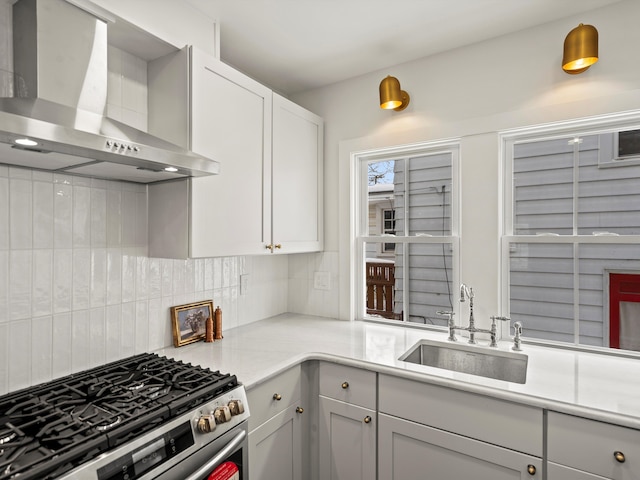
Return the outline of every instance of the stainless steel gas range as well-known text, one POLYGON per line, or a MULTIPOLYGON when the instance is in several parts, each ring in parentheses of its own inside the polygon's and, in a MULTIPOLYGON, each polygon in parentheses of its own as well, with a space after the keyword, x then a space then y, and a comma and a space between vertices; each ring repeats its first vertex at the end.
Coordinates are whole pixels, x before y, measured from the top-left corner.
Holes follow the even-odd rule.
POLYGON ((247 421, 249 414, 245 391, 234 375, 225 374, 152 354, 141 354, 0 397, 0 479, 39 480, 59 479, 70 480, 146 480, 155 479, 206 480, 247 479, 247 421))

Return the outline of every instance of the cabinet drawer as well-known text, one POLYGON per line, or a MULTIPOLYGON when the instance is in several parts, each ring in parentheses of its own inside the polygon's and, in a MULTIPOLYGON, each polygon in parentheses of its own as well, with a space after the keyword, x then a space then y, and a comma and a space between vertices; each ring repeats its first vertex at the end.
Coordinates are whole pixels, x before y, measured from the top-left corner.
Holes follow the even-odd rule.
POLYGON ((250 411, 249 426, 250 431, 261 425, 275 415, 283 411, 288 407, 301 400, 301 367, 298 365, 247 391, 247 397, 250 411))
POLYGON ((402 418, 480 440, 524 453, 541 457, 543 440, 543 413, 541 409, 517 404, 476 394, 381 374, 379 378, 379 411, 402 418))
POLYGON ((575 468, 587 472, 618 480, 624 480, 637 479, 637 473, 640 469, 640 431, 633 429, 554 412, 548 412, 548 455, 549 461, 575 468), (614 452, 621 452, 624 456, 624 464, 617 461, 614 452))
POLYGON ((371 409, 376 409, 376 373, 358 368, 324 362, 321 362, 319 372, 319 393, 324 396, 336 399, 344 402, 362 406, 371 409))

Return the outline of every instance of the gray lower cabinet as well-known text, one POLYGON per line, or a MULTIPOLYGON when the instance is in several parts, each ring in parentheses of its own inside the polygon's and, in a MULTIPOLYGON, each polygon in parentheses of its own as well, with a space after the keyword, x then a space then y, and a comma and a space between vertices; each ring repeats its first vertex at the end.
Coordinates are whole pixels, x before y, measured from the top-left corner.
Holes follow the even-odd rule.
POLYGON ((376 411, 356 405, 329 398, 321 395, 319 399, 320 420, 319 425, 319 467, 321 480, 370 480, 376 478, 376 411))
POLYGON ((251 480, 302 480, 302 420, 299 413, 299 407, 292 405, 252 431, 249 436, 250 465, 249 473, 251 480))
POLYGON ((302 452, 306 444, 306 435, 303 436, 303 409, 301 400, 303 391, 301 366, 297 365, 248 390, 247 394, 250 412, 249 425, 249 477, 253 480, 303 480, 302 452))
POLYGON ((542 460, 538 458, 406 420, 379 413, 378 418, 378 478, 388 480, 410 480, 426 478, 433 480, 471 479, 478 480, 521 480, 542 478, 542 460))
POLYGON ((551 411, 547 415, 548 480, 640 480, 640 431, 635 429, 551 411))
POLYGON ((547 480, 615 480, 611 478, 592 474, 565 466, 549 462, 547 468, 547 480))

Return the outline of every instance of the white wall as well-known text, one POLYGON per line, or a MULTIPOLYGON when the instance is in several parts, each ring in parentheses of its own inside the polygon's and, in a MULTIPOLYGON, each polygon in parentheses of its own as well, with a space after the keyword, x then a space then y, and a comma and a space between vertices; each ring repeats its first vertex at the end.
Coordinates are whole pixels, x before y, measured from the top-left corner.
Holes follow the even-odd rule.
POLYGON ((499 280, 500 148, 497 131, 505 129, 640 108, 640 64, 634 60, 640 37, 636 22, 640 15, 640 1, 625 0, 608 7, 420 60, 369 74, 330 86, 297 95, 292 99, 325 118, 325 249, 339 254, 339 298, 341 318, 349 318, 352 312, 349 273, 351 240, 350 221, 349 170, 351 152, 378 147, 454 137, 461 137, 461 208, 462 212, 461 241, 461 280, 474 287, 476 294, 476 317, 481 325, 499 311, 499 280), (585 73, 575 76, 566 74, 561 70, 562 46, 566 34, 581 22, 594 25, 600 33, 600 61, 585 73), (378 106, 378 84, 388 73, 396 76, 411 96, 411 105, 402 112, 381 111, 378 106))

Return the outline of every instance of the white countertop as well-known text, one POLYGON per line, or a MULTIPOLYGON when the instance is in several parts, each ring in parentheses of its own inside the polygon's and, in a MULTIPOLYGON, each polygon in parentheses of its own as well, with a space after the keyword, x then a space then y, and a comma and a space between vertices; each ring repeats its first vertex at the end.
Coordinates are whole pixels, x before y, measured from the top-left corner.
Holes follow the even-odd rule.
MULTIPOLYGON (((524 344, 522 353, 529 355, 526 384, 518 384, 399 361, 399 357, 422 338, 446 342, 446 333, 367 322, 351 322, 292 314, 285 314, 223 332, 224 338, 213 343, 200 342, 177 348, 165 348, 155 353, 235 375, 248 389, 296 364, 309 360, 327 360, 412 379, 491 396, 520 403, 578 415, 640 429, 640 358, 628 358, 556 348, 550 348, 524 344)), ((511 342, 501 342, 497 349, 509 351, 511 342)), ((482 342, 477 348, 490 348, 482 346, 488 342, 482 342)))

